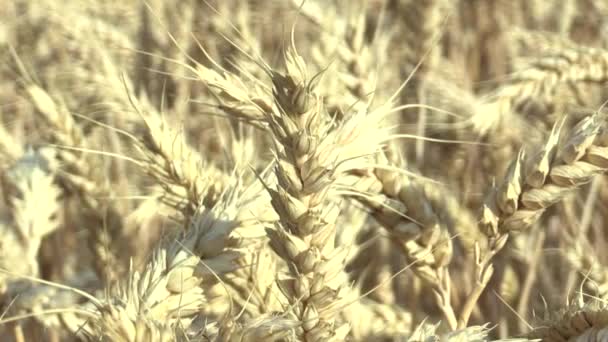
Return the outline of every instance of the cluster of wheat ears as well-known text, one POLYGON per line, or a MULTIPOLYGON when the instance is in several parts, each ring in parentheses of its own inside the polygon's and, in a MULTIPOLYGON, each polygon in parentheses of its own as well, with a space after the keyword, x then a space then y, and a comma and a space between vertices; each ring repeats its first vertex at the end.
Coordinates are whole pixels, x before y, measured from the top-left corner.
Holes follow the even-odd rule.
POLYGON ((111 0, 7 0, 0 9, 0 341, 492 341, 608 341, 608 185, 603 175, 608 168, 608 116, 603 109, 608 97, 608 2, 602 0, 111 0))

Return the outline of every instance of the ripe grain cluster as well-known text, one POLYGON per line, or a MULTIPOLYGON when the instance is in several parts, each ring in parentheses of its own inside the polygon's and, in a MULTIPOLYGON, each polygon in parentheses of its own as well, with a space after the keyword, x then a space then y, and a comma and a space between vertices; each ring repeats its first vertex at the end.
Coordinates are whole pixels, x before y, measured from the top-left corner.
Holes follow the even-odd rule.
POLYGON ((608 170, 608 8, 605 0, 146 0, 99 1, 11 0, 0 6, 0 341, 235 341, 580 341, 608 341, 608 184, 604 176, 608 170))

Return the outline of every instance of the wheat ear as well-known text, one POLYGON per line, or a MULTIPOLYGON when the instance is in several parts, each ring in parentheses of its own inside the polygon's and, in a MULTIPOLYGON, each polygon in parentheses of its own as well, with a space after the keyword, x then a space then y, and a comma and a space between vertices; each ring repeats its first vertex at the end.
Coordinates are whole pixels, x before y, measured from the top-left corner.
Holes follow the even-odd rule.
POLYGON ((135 146, 139 153, 142 169, 162 187, 164 191, 161 200, 167 205, 181 214, 180 221, 188 222, 194 213, 201 204, 211 208, 216 203, 224 188, 228 177, 225 173, 215 167, 204 162, 199 153, 188 144, 182 131, 178 130, 165 121, 161 115, 155 112, 142 112, 142 117, 145 123, 143 138, 136 142, 135 146))
POLYGON ((608 335, 608 312, 604 301, 594 299, 584 302, 581 294, 576 302, 570 305, 566 309, 560 310, 554 314, 546 322, 527 334, 527 337, 533 339, 540 339, 548 342, 569 341, 592 342, 605 340, 608 335))
POLYGON ((327 204, 327 196, 334 177, 336 155, 332 153, 328 135, 327 120, 309 82, 303 60, 295 51, 291 50, 286 53, 287 75, 271 72, 277 111, 269 114, 269 124, 275 140, 277 158, 276 175, 278 182, 276 190, 269 190, 273 206, 279 217, 280 225, 275 230, 269 230, 270 246, 287 263, 290 278, 280 280, 281 287, 293 308, 295 319, 301 323, 299 338, 305 341, 328 340, 336 341, 344 339, 348 333, 349 325, 337 323, 331 309, 342 302, 345 287, 343 269, 348 250, 342 246, 334 246, 335 224, 339 208, 327 204))
POLYGON ((604 117, 598 113, 581 120, 566 137, 560 138, 560 132, 564 121, 555 125, 545 145, 527 160, 522 150, 512 162, 503 181, 491 190, 483 207, 480 225, 488 238, 488 248, 484 251, 478 249, 476 253, 477 283, 466 303, 460 321, 460 325, 465 325, 477 299, 489 281, 493 272, 492 259, 504 246, 508 238, 509 234, 527 229, 536 222, 547 208, 561 200, 568 194, 590 180, 593 176, 603 172, 608 165, 608 160, 604 117))
POLYGON ((240 203, 241 187, 237 184, 223 194, 216 205, 210 209, 200 205, 190 221, 190 227, 179 232, 177 236, 156 248, 151 259, 140 273, 131 269, 129 277, 118 286, 109 299, 96 304, 96 308, 86 330, 91 337, 102 336, 109 339, 133 342, 138 341, 139 336, 174 334, 177 328, 188 331, 193 319, 203 311, 204 306, 209 305, 206 294, 209 289, 219 281, 221 276, 234 270, 238 265, 235 261, 243 255, 246 236, 263 236, 263 230, 260 224, 257 235, 254 231, 258 220, 253 222, 242 219, 240 203))
POLYGON ((371 210, 372 214, 390 233, 393 241, 412 264, 412 270, 419 277, 433 286, 439 306, 442 310, 451 328, 456 328, 456 317, 450 303, 450 278, 447 266, 451 262, 453 245, 447 229, 443 226, 433 204, 429 200, 421 183, 409 177, 405 177, 399 172, 392 169, 384 157, 385 167, 358 172, 360 178, 354 181, 354 187, 366 196, 357 196, 359 200, 371 210), (387 204, 384 199, 390 200, 387 204))
POLYGON ((559 87, 568 87, 574 91, 566 99, 584 105, 600 105, 587 103, 581 96, 585 93, 576 88, 590 84, 601 84, 608 79, 608 55, 605 50, 577 47, 567 49, 553 50, 542 56, 528 60, 506 83, 485 97, 482 104, 472 119, 475 129, 482 134, 488 134, 501 125, 507 122, 512 114, 517 112, 528 101, 532 100, 550 108, 555 106, 565 99, 556 97, 559 87))

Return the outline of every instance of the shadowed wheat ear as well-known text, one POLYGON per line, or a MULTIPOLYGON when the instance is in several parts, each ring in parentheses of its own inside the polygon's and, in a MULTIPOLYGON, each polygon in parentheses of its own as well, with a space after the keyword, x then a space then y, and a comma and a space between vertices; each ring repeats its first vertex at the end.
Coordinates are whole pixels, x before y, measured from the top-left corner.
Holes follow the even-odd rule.
POLYGON ((237 313, 247 319, 279 310, 284 302, 281 298, 278 288, 274 284, 276 272, 276 256, 270 254, 267 245, 265 227, 274 224, 278 218, 270 203, 270 197, 259 182, 244 187, 239 176, 234 175, 238 179, 229 184, 227 190, 223 195, 212 211, 222 213, 215 220, 215 224, 207 223, 206 239, 211 243, 200 247, 201 253, 206 257, 212 256, 216 253, 235 253, 236 258, 230 260, 232 267, 230 271, 219 275, 220 283, 213 283, 208 281, 205 290, 208 295, 207 305, 202 312, 209 315, 219 317, 237 313))
POLYGON ((565 309, 559 310, 550 317, 531 332, 527 334, 527 337, 533 339, 540 339, 547 342, 570 341, 591 342, 604 341, 608 335, 608 312, 606 302, 598 299, 591 299, 586 302, 583 299, 583 294, 579 294, 577 301, 565 309))
POLYGON ((12 224, 4 226, 2 236, 4 240, 0 249, 2 267, 17 273, 37 276, 39 272, 37 256, 43 238, 58 228, 59 224, 59 198, 61 191, 54 182, 54 176, 49 169, 46 158, 42 153, 29 150, 4 174, 2 186, 6 193, 12 224))
POLYGON ((406 176, 391 166, 384 156, 380 162, 386 166, 354 172, 355 178, 353 186, 360 194, 355 197, 371 210, 371 214, 386 229, 390 232, 393 242, 399 249, 412 265, 412 270, 415 274, 433 287, 438 304, 451 328, 456 328, 456 317, 450 303, 450 278, 447 267, 451 261, 452 253, 452 242, 447 228, 443 226, 435 207, 428 199, 423 186, 415 179, 406 176))
POLYGON ((599 300, 606 300, 608 297, 608 269, 603 265, 589 246, 584 240, 574 239, 568 245, 564 252, 566 260, 570 263, 581 276, 583 284, 587 295, 596 297, 599 300))
POLYGON ((521 338, 490 339, 491 328, 487 324, 479 326, 480 325, 474 325, 459 329, 455 331, 447 333, 440 333, 437 331, 439 326, 438 324, 429 324, 423 321, 414 331, 407 340, 409 342, 414 342, 423 341, 428 342, 432 341, 453 342, 484 342, 488 341, 499 342, 540 342, 540 339, 522 337, 521 338))
POLYGON ((16 161, 23 153, 23 149, 20 143, 15 139, 11 135, 0 121, 0 162, 4 165, 3 169, 4 168, 16 161))
MULTIPOLYGON (((38 258, 39 251, 43 238, 59 227, 59 216, 60 211, 59 198, 61 191, 54 182, 54 175, 49 169, 47 161, 48 156, 43 156, 42 152, 29 150, 20 158, 3 174, 2 187, 6 196, 12 221, 10 225, 0 224, 0 268, 24 275, 37 277, 41 271, 38 258)), ((12 281, 5 278, 4 274, 0 274, 0 310, 10 309, 9 301, 18 299, 22 292, 27 292, 29 285, 21 281, 12 281)), ((17 304, 12 312, 30 310, 34 307, 25 307, 17 308, 17 304)), ((17 336, 22 330, 20 323, 16 322, 14 327, 17 336)))
POLYGON ((88 215, 94 220, 96 224, 89 224, 89 245, 95 256, 94 260, 97 273, 102 280, 110 283, 116 279, 123 270, 118 259, 119 251, 125 252, 127 245, 121 237, 123 224, 122 218, 117 210, 108 199, 112 197, 112 192, 109 187, 100 185, 92 176, 93 171, 79 152, 79 148, 85 147, 86 138, 65 105, 57 102, 42 88, 34 84, 30 84, 26 89, 27 92, 42 118, 49 124, 50 141, 58 146, 55 160, 49 160, 50 164, 66 192, 76 192, 80 197, 88 215))
POLYGON ((218 309, 218 314, 226 312, 226 290, 230 291, 228 296, 232 298, 235 306, 234 311, 241 312, 244 319, 251 319, 275 312, 280 312, 286 304, 286 300, 276 284, 276 276, 280 269, 277 258, 268 247, 264 245, 252 249, 237 260, 239 266, 232 272, 222 279, 225 286, 215 286, 208 290, 210 298, 216 297, 217 306, 211 298, 211 304, 218 309))
POLYGON ((390 339, 409 335, 412 330, 413 321, 412 314, 398 305, 390 304, 382 304, 370 299, 363 298, 354 302, 344 309, 343 314, 344 318, 351 324, 351 332, 350 336, 356 340, 362 340, 360 341, 390 339))

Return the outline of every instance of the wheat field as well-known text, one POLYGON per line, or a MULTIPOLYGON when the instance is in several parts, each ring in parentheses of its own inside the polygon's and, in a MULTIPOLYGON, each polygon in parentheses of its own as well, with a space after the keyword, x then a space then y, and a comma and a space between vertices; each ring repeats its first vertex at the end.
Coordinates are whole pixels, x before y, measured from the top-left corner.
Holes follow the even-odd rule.
POLYGON ((608 341, 608 186, 604 174, 608 167, 608 1, 604 0, 225 0, 5 0, 0 13, 0 341, 40 341, 413 341, 608 341))

